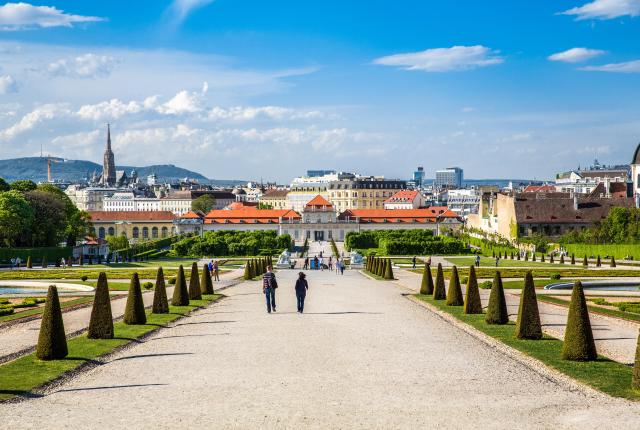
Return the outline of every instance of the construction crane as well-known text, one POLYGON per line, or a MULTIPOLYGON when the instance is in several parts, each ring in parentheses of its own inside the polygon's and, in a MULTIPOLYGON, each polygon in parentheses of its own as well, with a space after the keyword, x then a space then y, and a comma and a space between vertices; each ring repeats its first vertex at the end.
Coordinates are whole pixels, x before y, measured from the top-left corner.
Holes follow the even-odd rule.
POLYGON ((49 183, 53 183, 52 176, 52 170, 51 172, 52 163, 60 163, 63 161, 50 157, 52 156, 48 156, 47 159, 47 171, 48 181, 49 183))

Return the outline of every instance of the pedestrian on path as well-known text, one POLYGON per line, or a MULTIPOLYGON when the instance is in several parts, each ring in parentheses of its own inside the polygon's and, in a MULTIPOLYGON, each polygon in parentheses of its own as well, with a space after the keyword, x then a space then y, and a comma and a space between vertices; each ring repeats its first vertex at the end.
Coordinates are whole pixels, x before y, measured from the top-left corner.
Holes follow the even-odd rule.
POLYGON ((307 256, 304 261, 303 270, 308 270, 309 268, 309 259, 307 256))
POLYGON ((220 281, 219 272, 219 263, 216 259, 213 264, 213 273, 214 281, 220 281))
POLYGON ((267 266, 267 272, 263 276, 263 293, 265 294, 268 313, 276 312, 276 306, 275 291, 278 287, 275 275, 272 271, 272 266, 267 266))
POLYGON ((328 268, 329 270, 333 270, 332 257, 331 255, 328 260, 328 268))
POLYGON ((343 258, 340 262, 340 271, 341 275, 344 275, 345 265, 344 259, 343 258))
POLYGON ((306 275, 302 272, 299 272, 299 277, 296 282, 295 286, 295 290, 297 302, 297 310, 299 313, 303 313, 304 307, 304 302, 306 297, 306 293, 308 289, 308 283, 306 279, 306 275))
POLYGON ((341 261, 340 257, 336 257, 335 271, 337 275, 338 274, 340 270, 340 266, 342 262, 342 259, 341 261))
POLYGON ((475 266, 478 267, 480 266, 480 256, 478 255, 476 255, 475 262, 475 266))
POLYGON ((412 261, 412 268, 415 269, 416 269, 417 256, 413 256, 412 261))
POLYGON ((315 256, 314 257, 314 269, 318 270, 319 260, 317 255, 315 256))
POLYGON ((323 271, 324 271, 324 260, 321 256, 320 261, 320 270, 323 271))
POLYGON ((499 263, 500 257, 497 256, 495 260, 495 266, 498 267, 499 265, 499 263))

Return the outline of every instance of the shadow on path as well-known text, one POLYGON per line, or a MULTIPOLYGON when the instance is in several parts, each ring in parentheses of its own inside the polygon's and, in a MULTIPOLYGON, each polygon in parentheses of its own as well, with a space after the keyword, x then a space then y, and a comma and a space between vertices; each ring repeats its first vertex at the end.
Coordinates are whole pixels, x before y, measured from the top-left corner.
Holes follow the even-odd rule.
POLYGON ((143 358, 157 357, 168 356, 176 356, 193 355, 193 353, 189 352, 179 352, 177 353, 167 353, 147 354, 133 355, 129 356, 121 357, 111 360, 111 362, 126 360, 132 359, 143 358))
POLYGON ((226 321, 211 321, 193 322, 189 322, 177 324, 172 327, 175 327, 187 325, 194 325, 211 324, 230 323, 234 323, 238 321, 228 320, 224 320, 226 321))
POLYGON ((226 332, 228 333, 216 333, 198 334, 176 335, 160 337, 153 338, 148 340, 157 340, 168 339, 176 338, 197 337, 217 336, 226 335, 230 335, 230 333, 226 332))
POLYGON ((117 385, 110 386, 90 387, 82 388, 64 389, 55 391, 54 393, 68 392, 83 391, 104 390, 111 389, 132 388, 154 386, 164 386, 169 385, 162 383, 152 383, 148 384, 139 384, 117 385))

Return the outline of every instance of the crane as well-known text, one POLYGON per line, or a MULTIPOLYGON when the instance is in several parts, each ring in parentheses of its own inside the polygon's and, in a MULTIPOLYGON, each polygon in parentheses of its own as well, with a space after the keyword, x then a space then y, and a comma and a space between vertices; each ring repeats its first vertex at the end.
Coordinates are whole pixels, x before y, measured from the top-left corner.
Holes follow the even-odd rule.
POLYGON ((60 163, 63 161, 50 157, 52 156, 48 156, 47 159, 47 169, 48 181, 49 183, 53 183, 52 177, 51 166, 52 168, 52 163, 60 163))

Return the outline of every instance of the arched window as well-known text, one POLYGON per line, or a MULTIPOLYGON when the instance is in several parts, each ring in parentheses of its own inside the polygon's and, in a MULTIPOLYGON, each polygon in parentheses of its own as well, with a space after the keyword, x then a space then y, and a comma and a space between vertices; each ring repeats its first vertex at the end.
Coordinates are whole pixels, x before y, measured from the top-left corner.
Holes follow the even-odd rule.
POLYGON ((134 227, 133 230, 133 238, 138 238, 139 236, 139 229, 138 227, 134 227))
POLYGON ((152 230, 152 238, 158 238, 158 229, 157 227, 153 227, 152 230))
POLYGON ((149 236, 149 231, 148 227, 143 227, 142 232, 143 238, 148 238, 149 236))
POLYGON ((100 227, 98 230, 98 237, 104 239, 105 237, 105 229, 104 227, 100 227))
POLYGON ((163 238, 168 236, 168 231, 167 227, 162 227, 162 233, 161 233, 163 238))
POLYGON ((115 231, 114 227, 109 227, 108 230, 108 235, 113 236, 115 235, 115 231))

